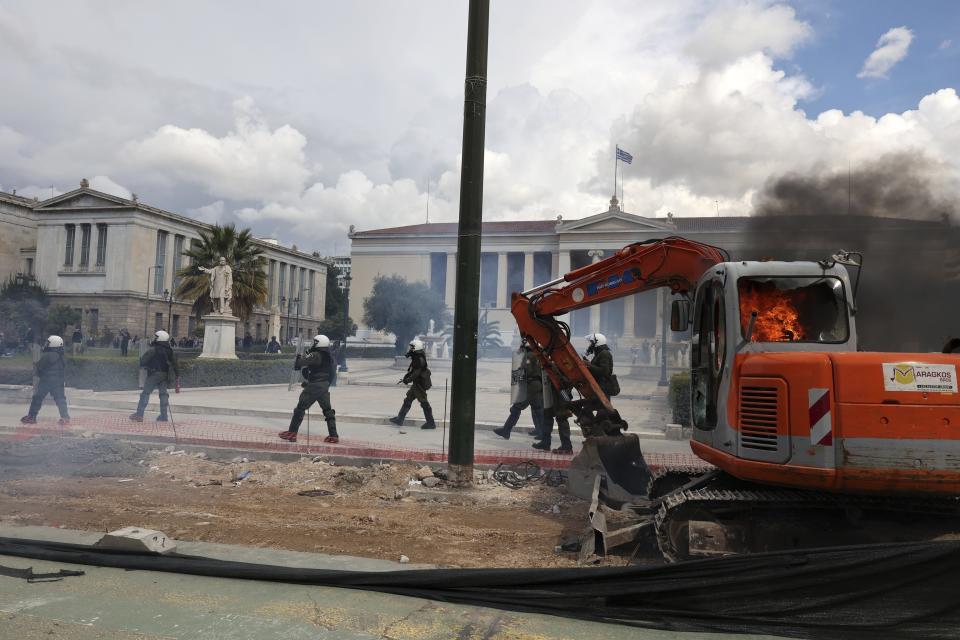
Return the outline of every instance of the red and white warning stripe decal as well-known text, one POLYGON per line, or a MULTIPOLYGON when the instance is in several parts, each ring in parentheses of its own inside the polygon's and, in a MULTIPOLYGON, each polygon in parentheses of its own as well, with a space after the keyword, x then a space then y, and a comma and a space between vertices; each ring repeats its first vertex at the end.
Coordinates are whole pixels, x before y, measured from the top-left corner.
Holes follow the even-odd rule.
POLYGON ((830 389, 810 388, 808 392, 808 400, 810 427, 810 436, 811 444, 826 446, 831 446, 833 442, 832 423, 830 408, 830 389))

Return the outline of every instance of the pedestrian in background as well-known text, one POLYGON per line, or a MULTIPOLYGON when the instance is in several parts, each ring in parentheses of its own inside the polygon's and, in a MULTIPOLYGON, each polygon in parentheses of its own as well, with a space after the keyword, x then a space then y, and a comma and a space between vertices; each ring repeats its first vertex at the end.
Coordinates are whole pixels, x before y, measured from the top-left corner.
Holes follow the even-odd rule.
POLYGON ((120 334, 120 346, 121 356, 125 357, 128 355, 128 351, 130 339, 129 331, 125 328, 122 328, 120 334))
POLYGON ((280 353, 282 348, 280 344, 277 340, 277 336, 272 336, 268 344, 265 351, 273 354, 280 353))
POLYGON ((72 351, 74 356, 79 355, 83 350, 83 335, 79 326, 75 330, 72 335, 72 351))

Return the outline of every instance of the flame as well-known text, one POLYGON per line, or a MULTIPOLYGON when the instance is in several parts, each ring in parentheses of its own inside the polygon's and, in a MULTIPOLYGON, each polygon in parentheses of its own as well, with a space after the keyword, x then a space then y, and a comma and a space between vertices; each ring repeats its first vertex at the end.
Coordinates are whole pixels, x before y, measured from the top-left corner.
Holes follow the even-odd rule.
POLYGON ((805 336, 803 325, 799 322, 799 314, 794 304, 794 299, 799 292, 797 290, 781 291, 771 284, 764 285, 756 282, 742 282, 740 288, 740 311, 742 332, 745 335, 749 326, 752 312, 757 311, 757 316, 751 338, 751 342, 788 342, 802 340, 805 336))

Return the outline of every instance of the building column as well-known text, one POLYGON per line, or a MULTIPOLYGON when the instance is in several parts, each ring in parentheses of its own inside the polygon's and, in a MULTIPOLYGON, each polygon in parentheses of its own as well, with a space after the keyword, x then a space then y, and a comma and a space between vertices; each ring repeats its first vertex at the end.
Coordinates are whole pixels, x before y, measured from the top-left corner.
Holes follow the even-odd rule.
POLYGON ((635 295, 623 298, 624 304, 624 323, 623 338, 631 339, 635 338, 635 310, 637 303, 637 299, 635 295))
POLYGON ((571 270, 571 263, 570 250, 561 251, 557 254, 557 270, 553 278, 560 278, 571 270))
POLYGON ((524 252, 524 267, 523 290, 526 291, 534 287, 534 257, 532 252, 524 252))
MULTIPOLYGON (((600 328, 600 306, 595 304, 590 309, 590 332, 593 333, 599 332, 600 328)), ((603 259, 604 254, 604 250, 590 250, 587 255, 591 258, 593 264, 595 264, 603 259)))
POLYGON ((497 301, 494 307, 510 306, 508 297, 509 293, 507 290, 507 253, 501 251, 498 255, 497 282, 497 301))
POLYGON ((447 254, 446 274, 444 300, 447 308, 453 309, 455 304, 456 280, 457 256, 456 251, 447 254))

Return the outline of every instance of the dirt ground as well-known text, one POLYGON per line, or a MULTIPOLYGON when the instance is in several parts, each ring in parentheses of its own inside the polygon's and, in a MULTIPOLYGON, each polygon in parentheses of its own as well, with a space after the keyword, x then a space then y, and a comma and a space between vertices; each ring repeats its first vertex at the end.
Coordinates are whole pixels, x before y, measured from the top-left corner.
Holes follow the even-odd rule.
POLYGON ((417 482, 418 464, 399 463, 350 468, 307 457, 293 463, 236 459, 230 462, 207 461, 191 453, 157 449, 101 438, 36 438, 29 440, 0 442, 0 522, 107 531, 131 525, 161 530, 175 539, 237 544, 396 560, 405 554, 411 562, 466 567, 543 567, 576 565, 576 553, 555 551, 556 546, 575 538, 586 528, 586 503, 566 493, 565 487, 539 482, 517 489, 507 488, 484 473, 471 491, 450 492, 443 482, 431 489, 417 482), (300 491, 315 491, 315 496, 299 496, 300 491))

